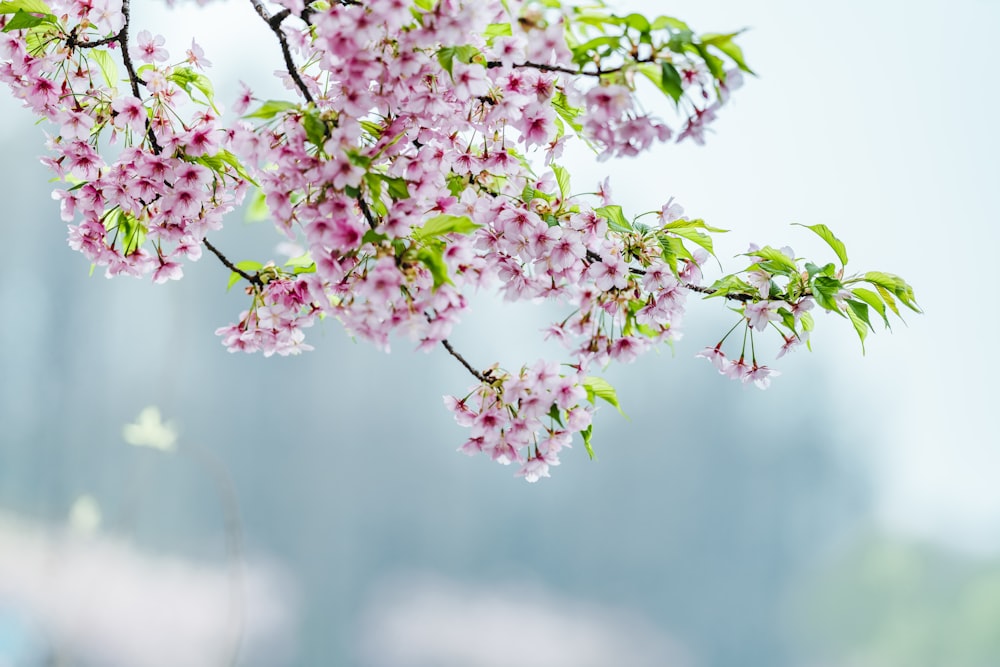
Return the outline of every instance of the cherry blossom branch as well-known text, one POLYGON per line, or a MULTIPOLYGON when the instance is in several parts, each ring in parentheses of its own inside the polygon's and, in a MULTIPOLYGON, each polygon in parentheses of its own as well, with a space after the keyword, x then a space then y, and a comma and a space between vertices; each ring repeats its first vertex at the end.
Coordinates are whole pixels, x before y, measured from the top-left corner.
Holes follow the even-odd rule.
POLYGON ((203 243, 207 249, 213 253, 221 262, 225 266, 233 272, 236 273, 256 287, 263 287, 263 282, 260 278, 259 274, 251 274, 241 269, 234 264, 205 237, 203 243))
POLYGON ((278 13, 273 16, 268 13, 261 0, 250 0, 256 12, 275 34, 279 42, 287 71, 307 102, 313 104, 314 100, 295 66, 287 39, 281 28, 281 23, 289 14, 278 13))
MULTIPOLYGON (((711 295, 716 294, 717 290, 687 282, 681 281, 681 286, 692 291, 707 295, 711 295)), ((736 301, 744 302, 749 301, 753 298, 751 295, 743 294, 731 293, 724 295, 725 298, 736 301)), ((602 261, 600 255, 593 251, 587 249, 586 254, 587 259, 593 262, 598 262, 602 261)), ((634 267, 629 267, 629 271, 635 275, 645 275, 646 271, 640 268, 634 267)))
POLYGON ((486 382, 487 380, 486 375, 478 371, 459 353, 458 353, 447 339, 444 339, 440 341, 450 355, 460 362, 472 375, 481 382, 486 382))
MULTIPOLYGON (((128 47, 130 20, 130 0, 123 0, 122 5, 123 24, 119 32, 112 36, 93 42, 80 42, 77 33, 78 27, 72 30, 67 37, 66 46, 71 50, 78 48, 93 48, 118 42, 121 52, 124 65, 128 74, 131 91, 135 98, 141 99, 139 84, 146 85, 138 76, 131 58, 128 47)), ((162 149, 157 140, 151 124, 147 117, 145 125, 146 129, 146 135, 155 154, 160 154, 162 149)))
MULTIPOLYGON (((599 64, 596 72, 592 72, 574 69, 558 65, 551 65, 527 61, 527 62, 511 65, 515 68, 535 69, 541 71, 570 74, 583 76, 598 77, 619 72, 625 69, 626 64, 607 69, 602 69, 599 64)), ((651 56, 646 58, 632 60, 629 64, 640 64, 644 63, 655 62, 655 58, 651 56)), ((495 68, 505 66, 501 61, 489 61, 484 64, 487 69, 495 68)))
POLYGON ((93 42, 79 42, 78 31, 82 26, 78 25, 71 30, 66 40, 66 45, 71 51, 78 48, 82 49, 100 47, 118 41, 121 33, 116 34, 93 42))
POLYGON ((374 231, 377 227, 378 224, 367 203, 361 195, 356 198, 360 208, 370 228, 374 231))
MULTIPOLYGON (((122 13, 124 17, 123 25, 118 35, 118 40, 121 50, 123 61, 128 74, 133 94, 136 98, 140 98, 139 85, 140 80, 134 67, 128 47, 128 32, 130 24, 130 0, 123 0, 122 7, 122 13)), ((147 129, 153 146, 158 154, 161 150, 156 142, 155 136, 153 136, 151 127, 147 121, 147 129)))

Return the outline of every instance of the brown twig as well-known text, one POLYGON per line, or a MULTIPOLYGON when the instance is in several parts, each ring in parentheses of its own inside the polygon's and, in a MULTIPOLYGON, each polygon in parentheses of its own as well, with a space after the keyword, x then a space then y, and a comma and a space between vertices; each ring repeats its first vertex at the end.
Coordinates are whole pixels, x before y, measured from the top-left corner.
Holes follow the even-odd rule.
POLYGON ((268 13, 261 0, 250 0, 256 12, 274 33, 279 41, 286 69, 297 87, 307 102, 314 103, 313 98, 293 61, 290 48, 286 37, 281 28, 281 22, 290 14, 284 14, 284 11, 278 13, 273 16, 268 13))
POLYGON ((260 274, 251 274, 241 269, 234 264, 205 237, 203 241, 206 248, 210 251, 228 268, 233 272, 236 273, 256 287, 261 288, 264 284, 259 275, 260 274))
MULTIPOLYGON (((76 27, 71 31, 66 40, 66 46, 71 50, 78 48, 93 48, 117 42, 120 48, 124 65, 128 74, 131 91, 134 97, 141 99, 139 84, 146 84, 138 77, 128 49, 130 20, 130 0, 123 0, 121 12, 124 18, 122 27, 117 34, 94 42, 80 42, 76 27)), ((158 142, 148 117, 145 124, 146 128, 146 134, 153 152, 158 155, 163 151, 158 142)))
MULTIPOLYGON (((599 65, 597 70, 592 72, 579 69, 574 69, 559 65, 552 65, 527 61, 527 62, 512 65, 515 68, 535 69, 541 71, 564 73, 583 76, 598 77, 619 72, 625 69, 626 65, 622 65, 607 69, 601 69, 599 65)), ((503 62, 495 61, 489 61, 484 64, 486 68, 495 68, 504 66, 503 62)), ((656 61, 652 58, 644 58, 631 61, 628 65, 646 63, 656 61)))
POLYGON ((481 382, 486 382, 487 380, 486 375, 478 371, 459 353, 458 353, 447 339, 443 339, 441 343, 452 357, 458 360, 469 372, 481 382))
POLYGON ((359 195, 357 201, 362 212, 371 230, 376 230, 378 223, 363 196, 359 195))

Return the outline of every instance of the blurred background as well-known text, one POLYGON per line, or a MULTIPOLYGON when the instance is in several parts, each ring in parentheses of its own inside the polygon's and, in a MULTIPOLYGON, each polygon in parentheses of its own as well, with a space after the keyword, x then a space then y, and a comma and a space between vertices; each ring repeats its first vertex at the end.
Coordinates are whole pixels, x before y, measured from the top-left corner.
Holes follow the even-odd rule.
MULTIPOLYGON (((308 330, 315 351, 294 359, 229 355, 212 332, 244 308, 243 295, 224 291, 228 272, 210 257, 185 267, 186 279, 160 286, 128 279, 106 280, 68 247, 41 156, 44 130, 7 94, 0 96, 3 223, 0 230, 0 577, 0 667, 214 665, 501 666, 672 665, 710 667, 983 667, 1000 665, 1000 439, 995 434, 997 357, 975 338, 998 329, 991 277, 998 241, 995 199, 1000 172, 993 42, 1000 5, 992 0, 826 3, 679 0, 671 3, 622 3, 622 11, 669 12, 705 32, 749 28, 741 43, 757 74, 724 110, 706 147, 666 145, 638 160, 599 164, 583 153, 566 156, 579 191, 610 175, 615 197, 634 215, 676 196, 688 214, 733 231, 716 241, 724 264, 752 242, 792 246, 799 255, 825 257, 822 242, 788 223, 827 224, 846 242, 855 270, 884 269, 909 279, 926 313, 869 340, 865 358, 848 323, 820 316, 812 347, 777 361, 782 374, 766 392, 736 386, 692 355, 728 330, 732 317, 717 303, 691 302, 685 337, 675 348, 608 371, 630 420, 604 408, 597 415, 594 463, 576 446, 550 478, 531 486, 495 464, 456 453, 464 434, 442 407, 442 394, 463 392, 471 378, 441 350, 422 355, 398 340, 390 356, 351 340, 331 321, 308 330)), ((247 3, 231 1, 173 11, 141 6, 134 25, 165 34, 178 59, 194 34, 206 51, 221 101, 234 100, 239 78, 264 97, 283 95, 269 73, 281 66, 277 47, 247 3)), ((518 364, 549 352, 535 339, 553 314, 531 306, 503 307, 486 293, 451 339, 475 365, 518 364)), ((234 260, 268 257, 280 239, 265 222, 249 225, 236 213, 214 241, 234 260)))

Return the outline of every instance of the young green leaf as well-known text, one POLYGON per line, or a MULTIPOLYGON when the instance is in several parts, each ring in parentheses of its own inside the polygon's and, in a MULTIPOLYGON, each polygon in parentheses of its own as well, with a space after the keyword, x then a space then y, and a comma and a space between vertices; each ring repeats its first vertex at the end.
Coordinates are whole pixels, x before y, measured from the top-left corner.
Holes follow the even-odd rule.
POLYGON ((412 235, 414 239, 422 240, 450 233, 468 234, 481 227, 466 216, 459 216, 447 214, 441 214, 427 219, 422 227, 413 230, 412 235))
POLYGON ((102 49, 91 49, 88 53, 89 58, 98 64, 105 82, 109 88, 114 89, 116 86, 118 78, 118 68, 116 63, 108 50, 102 49))
POLYGON ((595 404, 596 398, 600 398, 615 407, 621 415, 627 417, 619 403, 616 392, 612 385, 602 378, 595 376, 588 376, 584 378, 583 387, 586 391, 588 400, 591 404, 595 404))
POLYGON ((325 143, 328 137, 328 129, 326 124, 320 117, 319 113, 314 110, 306 112, 303 116, 303 128, 309 141, 318 148, 322 150, 325 143))
POLYGON ((564 200, 568 197, 570 190, 570 176, 567 170, 559 165, 552 163, 551 168, 556 178, 562 199, 564 200))
POLYGON ((506 36, 512 36, 512 29, 510 23, 495 23, 487 26, 486 30, 484 32, 484 37, 486 37, 488 43, 492 43, 492 40, 497 37, 506 36))
POLYGON ((23 12, 52 15, 54 11, 42 0, 6 0, 0 3, 0 14, 13 14, 20 11, 23 12))
POLYGON ((252 112, 243 116, 243 118, 268 120, 273 118, 282 112, 298 108, 296 103, 279 100, 268 100, 262 104, 259 108, 252 112))
POLYGON ((798 223, 792 223, 796 225, 804 227, 811 230, 819 236, 833 249, 840 261, 842 266, 847 265, 848 259, 845 245, 832 232, 827 226, 822 224, 810 225, 806 225, 798 223))
POLYGON ((246 222, 259 222, 270 218, 270 211, 267 205, 265 193, 261 189, 256 189, 250 198, 246 208, 244 218, 246 222))
POLYGON ((745 253, 748 256, 760 257, 770 262, 784 270, 780 272, 794 273, 798 273, 799 269, 794 260, 786 255, 782 252, 770 246, 766 246, 758 250, 745 253))
POLYGON ((417 260, 424 264, 430 272, 433 278, 433 290, 435 291, 443 285, 453 283, 448 275, 447 266, 443 257, 443 249, 439 247, 424 246, 417 252, 417 260))
POLYGON ((852 290, 853 295, 874 309, 883 319, 886 328, 891 328, 890 323, 887 317, 886 308, 884 303, 877 293, 867 289, 858 287, 852 290))
POLYGON ((848 306, 847 314, 860 338, 862 347, 863 354, 865 353, 864 342, 867 336, 868 330, 872 328, 869 320, 868 305, 864 303, 847 298, 846 302, 848 306))
POLYGON ((621 206, 615 205, 610 205, 594 209, 597 214, 607 220, 611 229, 620 232, 630 232, 634 230, 631 224, 624 216, 621 206))
POLYGON ((592 440, 593 424, 587 426, 587 428, 580 432, 583 440, 586 451, 590 460, 596 460, 596 454, 592 444, 592 440))
POLYGON ((732 39, 740 34, 740 32, 727 34, 704 34, 700 38, 701 43, 716 48, 727 56, 742 70, 750 74, 756 74, 746 65, 742 50, 732 39))
POLYGON ((836 296, 842 288, 842 283, 837 279, 822 275, 818 275, 812 279, 813 294, 818 304, 826 310, 835 312, 842 315, 843 313, 838 305, 836 301, 836 296))
POLYGON ((6 33, 16 30, 22 30, 32 28, 45 23, 54 23, 54 18, 52 15, 38 16, 28 12, 19 10, 12 16, 4 27, 2 32, 6 33))
MULTIPOLYGON (((260 262, 249 260, 245 260, 236 263, 235 266, 242 271, 249 274, 255 273, 264 267, 260 262)), ((229 291, 242 277, 239 272, 233 271, 230 275, 227 285, 227 291, 229 291)))

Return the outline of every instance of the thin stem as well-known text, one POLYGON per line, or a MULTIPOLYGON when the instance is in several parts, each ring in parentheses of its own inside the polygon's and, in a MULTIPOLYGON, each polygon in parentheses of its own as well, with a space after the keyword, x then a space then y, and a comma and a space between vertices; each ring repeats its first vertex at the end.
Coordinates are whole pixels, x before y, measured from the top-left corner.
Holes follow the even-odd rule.
MULTIPOLYGON (((557 65, 551 65, 527 61, 523 63, 513 65, 514 68, 520 68, 535 69, 541 71, 564 73, 575 75, 597 77, 608 74, 616 73, 625 69, 625 65, 615 67, 607 69, 602 69, 598 66, 597 71, 592 72, 579 70, 557 65)), ((628 64, 638 64, 651 62, 655 62, 654 58, 651 57, 647 58, 633 60, 628 64)), ((484 65, 488 68, 504 67, 504 64, 498 61, 489 61, 484 65)))
POLYGON ((459 353, 458 353, 447 339, 443 339, 441 342, 450 355, 460 362, 472 375, 481 382, 486 382, 487 380, 486 376, 482 373, 478 371, 459 353))
POLYGON ((744 319, 741 317, 722 338, 717 345, 718 348, 723 344, 728 337, 740 324, 744 322, 744 319))
POLYGON ((206 248, 212 252, 222 263, 225 266, 242 277, 253 285, 259 288, 263 287, 263 283, 258 274, 251 274, 241 269, 234 264, 206 238, 202 240, 206 248))
POLYGON ((360 209, 364 216, 371 230, 376 230, 378 223, 363 196, 359 195, 357 199, 360 209))
MULTIPOLYGON (((146 85, 138 76, 131 58, 128 47, 130 22, 131 18, 130 11, 130 0, 123 0, 121 11, 124 18, 122 27, 118 33, 110 37, 93 42, 80 42, 75 27, 70 33, 66 41, 66 46, 71 50, 75 48, 93 48, 117 42, 121 50, 123 62, 128 74, 131 91, 134 97, 141 99, 139 84, 146 85)), ((162 154, 162 149, 157 140, 150 121, 147 117, 145 124, 147 137, 154 154, 162 154)))
POLYGON ((281 22, 289 15, 282 12, 271 16, 260 0, 250 0, 256 12, 277 37, 280 45, 286 69, 297 87, 307 102, 313 103, 314 101, 292 58, 291 51, 286 37, 281 28, 281 22))

